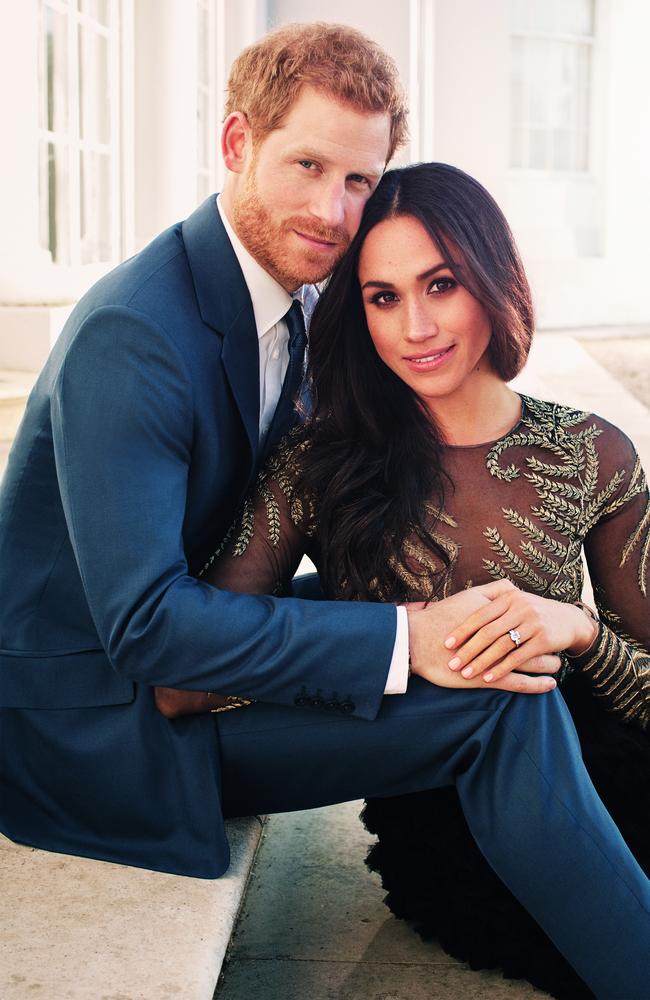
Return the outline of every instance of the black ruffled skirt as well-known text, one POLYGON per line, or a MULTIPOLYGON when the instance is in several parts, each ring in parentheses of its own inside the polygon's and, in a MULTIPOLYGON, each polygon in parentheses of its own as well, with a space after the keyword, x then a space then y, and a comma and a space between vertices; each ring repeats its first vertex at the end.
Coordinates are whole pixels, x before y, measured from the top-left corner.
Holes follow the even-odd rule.
MULTIPOLYGON (((469 832, 454 787, 415 794, 367 801, 361 816, 368 830, 379 838, 369 851, 366 865, 381 875, 387 905, 397 917, 409 921, 425 940, 437 939, 445 951, 475 968, 501 968, 506 978, 523 978, 561 1000, 580 1000, 594 996, 486 862, 469 832)), ((562 688, 581 740, 584 760, 594 785, 643 869, 650 875, 650 736, 620 723, 597 704, 583 678, 573 674, 562 688)))

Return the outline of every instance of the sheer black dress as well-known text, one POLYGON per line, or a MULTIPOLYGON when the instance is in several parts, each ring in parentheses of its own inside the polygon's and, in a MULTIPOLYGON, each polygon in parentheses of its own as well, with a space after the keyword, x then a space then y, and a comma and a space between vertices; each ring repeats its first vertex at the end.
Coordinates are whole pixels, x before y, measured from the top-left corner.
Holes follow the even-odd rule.
MULTIPOLYGON (((516 426, 499 440, 474 446, 444 448, 443 461, 451 483, 443 512, 431 507, 432 528, 451 562, 442 596, 505 577, 522 589, 565 602, 578 601, 582 595, 585 557, 601 622, 594 644, 583 656, 567 659, 559 680, 582 741, 584 759, 597 789, 645 871, 650 873, 650 597, 650 502, 646 480, 633 445, 622 432, 599 416, 523 396, 521 417, 516 426)), ((471 837, 453 787, 405 796, 367 801, 362 815, 368 829, 378 837, 366 863, 381 874, 388 906, 399 917, 410 920, 424 938, 436 938, 449 953, 475 967, 500 967, 509 977, 524 977, 557 997, 578 998, 592 995, 484 860, 471 837)), ((206 567, 205 578, 235 591, 281 593, 306 550, 317 565, 325 540, 319 534, 318 497, 303 495, 297 485, 311 448, 308 435, 300 429, 286 438, 260 475, 256 489, 221 548, 218 564, 206 567)), ((427 593, 426 578, 441 568, 432 554, 408 536, 393 566, 409 600, 422 600, 427 593)), ((378 602, 387 598, 378 583, 372 590, 378 602)))

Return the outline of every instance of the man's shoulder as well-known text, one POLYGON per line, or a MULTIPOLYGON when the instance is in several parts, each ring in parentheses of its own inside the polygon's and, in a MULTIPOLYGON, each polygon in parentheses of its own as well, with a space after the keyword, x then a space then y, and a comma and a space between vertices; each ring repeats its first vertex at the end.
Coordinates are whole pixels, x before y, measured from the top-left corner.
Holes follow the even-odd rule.
POLYGON ((159 303, 161 298, 168 299, 181 291, 189 291, 189 269, 179 224, 164 231, 134 256, 121 263, 93 286, 82 299, 79 304, 82 308, 91 311, 106 305, 124 306, 136 309, 159 303))

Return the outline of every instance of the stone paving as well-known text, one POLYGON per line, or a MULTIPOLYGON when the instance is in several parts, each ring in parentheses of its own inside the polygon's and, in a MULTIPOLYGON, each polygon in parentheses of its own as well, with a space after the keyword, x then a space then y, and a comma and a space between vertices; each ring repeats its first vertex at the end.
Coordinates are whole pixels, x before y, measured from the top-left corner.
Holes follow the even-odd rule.
POLYGON ((498 972, 475 972, 446 955, 437 944, 425 943, 403 922, 396 920, 385 907, 379 877, 368 872, 363 861, 372 838, 357 819, 362 803, 354 802, 334 807, 274 816, 268 821, 231 948, 214 1000, 373 1000, 531 1000, 548 996, 526 983, 505 980, 498 972))

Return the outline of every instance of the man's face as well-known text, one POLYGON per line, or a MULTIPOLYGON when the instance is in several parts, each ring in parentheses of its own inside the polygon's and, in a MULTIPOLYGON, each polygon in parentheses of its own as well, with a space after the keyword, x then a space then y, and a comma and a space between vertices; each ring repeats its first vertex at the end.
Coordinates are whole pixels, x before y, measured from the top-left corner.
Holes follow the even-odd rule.
POLYGON ((255 259, 290 292, 303 284, 320 281, 330 273, 357 231, 365 203, 379 181, 387 159, 390 135, 390 119, 387 113, 366 113, 305 85, 282 125, 254 145, 251 158, 238 182, 233 201, 233 222, 239 238, 255 259))

